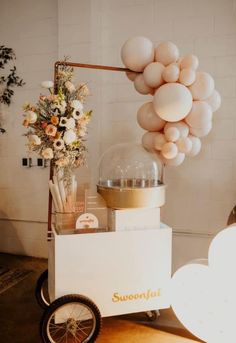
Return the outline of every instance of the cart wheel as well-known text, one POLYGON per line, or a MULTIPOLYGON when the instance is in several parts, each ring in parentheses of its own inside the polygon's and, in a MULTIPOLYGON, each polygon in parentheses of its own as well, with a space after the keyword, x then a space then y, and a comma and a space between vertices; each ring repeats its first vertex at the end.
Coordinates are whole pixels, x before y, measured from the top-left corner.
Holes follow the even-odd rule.
POLYGON ((46 309, 42 318, 40 326, 40 333, 44 343, 65 343, 69 342, 74 343, 89 343, 95 342, 101 328, 101 317, 100 312, 96 305, 89 299, 81 295, 66 295, 57 299, 50 305, 46 309))
POLYGON ((153 310, 151 311, 144 312, 146 313, 146 317, 147 317, 149 321, 154 321, 158 318, 159 314, 160 316, 159 311, 153 310))
POLYGON ((44 309, 45 309, 49 306, 50 302, 48 290, 48 270, 45 270, 40 276, 38 279, 35 290, 35 293, 36 299, 39 305, 44 309))

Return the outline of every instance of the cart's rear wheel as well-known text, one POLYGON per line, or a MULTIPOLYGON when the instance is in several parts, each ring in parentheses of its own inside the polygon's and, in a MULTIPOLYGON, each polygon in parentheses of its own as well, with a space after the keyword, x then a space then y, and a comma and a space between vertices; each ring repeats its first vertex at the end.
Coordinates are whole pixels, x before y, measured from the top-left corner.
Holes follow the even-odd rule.
POLYGON ((101 328, 101 317, 98 307, 89 299, 81 295, 67 295, 55 300, 45 311, 41 321, 40 330, 41 336, 44 343, 86 343, 95 342, 101 328))
POLYGON ((50 302, 50 300, 48 290, 48 270, 45 270, 40 276, 38 279, 35 290, 35 296, 38 303, 43 309, 45 309, 49 306, 50 302))
POLYGON ((146 316, 149 321, 155 321, 160 315, 159 311, 157 310, 153 310, 145 312, 146 314, 146 316))

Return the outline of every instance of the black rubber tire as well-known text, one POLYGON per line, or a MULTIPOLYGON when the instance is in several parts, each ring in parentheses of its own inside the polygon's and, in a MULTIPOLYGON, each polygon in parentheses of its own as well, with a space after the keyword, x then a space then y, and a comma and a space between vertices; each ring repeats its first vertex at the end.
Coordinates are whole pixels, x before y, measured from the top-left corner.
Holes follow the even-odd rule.
POLYGON ((45 282, 48 282, 48 270, 45 270, 40 276, 37 281, 35 289, 35 296, 37 301, 41 308, 46 309, 49 305, 49 298, 47 302, 42 295, 43 287, 45 282))
POLYGON ((149 311, 145 312, 146 316, 147 317, 148 321, 152 322, 154 321, 158 318, 157 311, 153 310, 151 311, 149 311))
MULTIPOLYGON (((46 343, 57 343, 56 341, 49 339, 47 332, 48 321, 49 321, 54 312, 62 306, 71 302, 78 302, 78 303, 86 305, 93 313, 95 320, 95 327, 91 337, 80 342, 89 343, 94 343, 100 332, 102 324, 102 320, 100 312, 97 306, 88 298, 82 295, 76 294, 72 294, 70 295, 66 295, 61 297, 57 299, 48 306, 44 312, 44 313, 41 320, 40 327, 40 334, 43 342, 46 343)), ((78 343, 78 339, 74 340, 73 339, 73 343, 78 343)), ((72 340, 69 341, 72 342, 72 340)))

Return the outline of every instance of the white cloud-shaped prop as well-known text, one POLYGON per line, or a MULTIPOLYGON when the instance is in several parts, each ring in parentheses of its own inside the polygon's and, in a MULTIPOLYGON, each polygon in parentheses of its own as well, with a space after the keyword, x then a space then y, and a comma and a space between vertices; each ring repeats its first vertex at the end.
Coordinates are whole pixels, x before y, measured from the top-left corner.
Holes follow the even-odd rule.
MULTIPOLYGON (((143 95, 148 94, 153 95, 152 107, 149 102, 145 104, 138 110, 138 122, 141 127, 149 132, 157 132, 158 146, 155 143, 156 139, 154 134, 149 135, 149 144, 144 144, 145 148, 161 157, 164 163, 168 165, 179 165, 184 161, 185 155, 191 157, 199 153, 201 146, 200 138, 206 136, 210 131, 212 127, 212 113, 216 111, 220 106, 221 102, 221 98, 218 92, 214 88, 214 81, 210 74, 202 71, 197 71, 199 64, 198 58, 194 55, 187 55, 180 58, 178 48, 173 42, 163 42, 156 47, 154 47, 152 42, 148 38, 142 37, 135 37, 126 41, 121 50, 121 57, 124 65, 132 71, 127 74, 128 78, 134 82, 134 86, 137 91, 143 95), (183 136, 181 130, 179 136, 179 140, 175 140, 176 135, 166 134, 165 126, 170 123, 179 131, 179 123, 188 125, 189 140, 183 140, 183 136), (160 140, 159 133, 165 135, 165 139, 160 140), (159 126, 157 123, 165 123, 159 126), (188 142, 192 139, 192 144, 188 142), (193 137, 197 138, 197 140, 191 138, 193 137)), ((146 142, 147 134, 141 141, 146 142)))
POLYGON ((220 232, 213 240, 209 248, 208 261, 208 265, 197 263, 190 263, 180 268, 174 275, 171 282, 171 303, 174 311, 178 318, 188 330, 201 339, 208 343, 231 343, 236 342, 235 315, 236 307, 236 271, 235 267, 236 263, 236 224, 220 232))

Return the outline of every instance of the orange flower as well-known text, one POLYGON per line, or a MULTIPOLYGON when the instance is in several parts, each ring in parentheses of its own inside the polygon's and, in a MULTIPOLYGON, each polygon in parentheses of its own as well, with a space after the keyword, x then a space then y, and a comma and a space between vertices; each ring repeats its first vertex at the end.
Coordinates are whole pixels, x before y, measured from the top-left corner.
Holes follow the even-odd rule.
POLYGON ((25 118, 22 124, 24 127, 28 127, 29 125, 29 121, 26 119, 25 118))
POLYGON ((55 137, 57 130, 57 128, 53 125, 49 124, 49 126, 48 124, 45 130, 45 132, 48 136, 52 136, 55 137))
POLYGON ((51 122, 53 125, 57 125, 59 121, 58 117, 56 116, 52 116, 51 118, 51 122))

